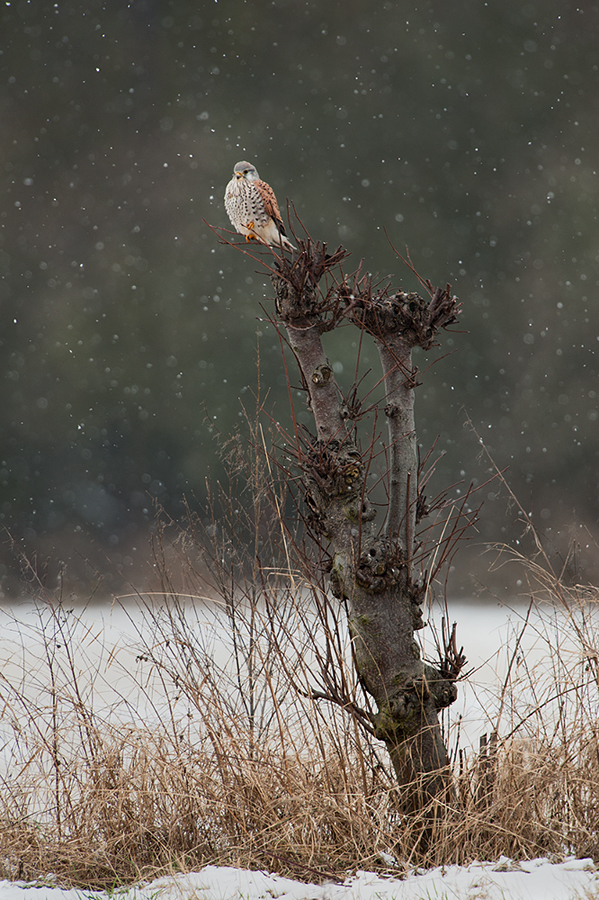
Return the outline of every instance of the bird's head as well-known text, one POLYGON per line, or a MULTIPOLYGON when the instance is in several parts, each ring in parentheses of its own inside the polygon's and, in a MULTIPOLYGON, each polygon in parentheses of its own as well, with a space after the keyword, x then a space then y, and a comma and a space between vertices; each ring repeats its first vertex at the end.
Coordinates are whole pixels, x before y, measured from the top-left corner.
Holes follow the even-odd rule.
POLYGON ((250 163, 246 161, 240 161, 235 165, 233 174, 236 179, 246 178, 249 181, 259 180, 259 176, 255 167, 250 163))

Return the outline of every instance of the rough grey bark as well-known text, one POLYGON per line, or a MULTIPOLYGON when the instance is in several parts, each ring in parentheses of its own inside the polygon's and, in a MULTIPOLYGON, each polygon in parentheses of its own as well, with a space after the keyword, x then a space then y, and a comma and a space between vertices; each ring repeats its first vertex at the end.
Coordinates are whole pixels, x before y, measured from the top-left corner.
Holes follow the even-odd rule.
POLYGON ((276 307, 301 371, 317 433, 302 462, 312 523, 329 547, 332 558, 330 577, 332 593, 347 602, 357 668, 363 685, 377 705, 372 722, 376 736, 386 743, 408 809, 422 811, 451 798, 448 758, 438 723, 438 712, 456 699, 455 678, 422 660, 414 632, 423 627, 422 608, 424 580, 413 564, 417 519, 424 511, 419 492, 414 403, 416 376, 411 357, 414 346, 429 349, 438 330, 456 319, 457 301, 447 289, 434 291, 426 301, 415 294, 374 292, 368 279, 355 280, 350 290, 347 278, 330 279, 329 272, 344 254, 327 257, 324 249, 305 241, 291 263, 282 259, 272 279, 276 296, 276 307), (322 343, 322 333, 347 320, 373 336, 380 356, 386 395, 385 411, 389 442, 389 502, 385 525, 375 524, 375 511, 369 501, 366 486, 367 464, 355 441, 355 421, 337 386, 322 343), (325 288, 319 292, 317 283, 327 273, 325 288))

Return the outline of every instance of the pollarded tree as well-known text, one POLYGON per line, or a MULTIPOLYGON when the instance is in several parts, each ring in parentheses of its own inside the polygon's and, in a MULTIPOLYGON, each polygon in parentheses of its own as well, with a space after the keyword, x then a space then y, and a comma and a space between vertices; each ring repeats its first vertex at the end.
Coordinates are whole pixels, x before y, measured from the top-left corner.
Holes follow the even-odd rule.
POLYGON ((314 433, 306 437, 296 428, 294 448, 286 447, 301 475, 306 512, 303 518, 328 563, 330 591, 347 609, 355 663, 362 686, 375 703, 368 717, 371 732, 386 744, 404 800, 404 809, 433 817, 454 799, 447 755, 439 724, 439 712, 457 699, 456 680, 465 660, 455 643, 455 629, 446 639, 437 663, 422 659, 415 632, 424 627, 422 603, 433 573, 446 561, 457 539, 468 523, 462 506, 439 541, 425 549, 420 536, 420 521, 430 513, 424 494, 414 418, 414 397, 419 375, 412 361, 413 348, 431 349, 442 329, 457 321, 459 304, 448 288, 436 289, 420 278, 428 296, 373 285, 372 277, 344 273, 345 250, 327 254, 325 245, 294 236, 299 249, 290 256, 264 247, 261 259, 270 273, 275 293, 274 326, 285 329, 289 346, 294 354, 314 422, 314 433), (364 415, 355 384, 347 398, 341 392, 323 346, 323 334, 347 322, 373 338, 380 358, 388 438, 386 453, 387 511, 384 523, 378 522, 366 478, 375 452, 375 434, 365 445, 358 440, 357 425, 364 415), (433 560, 434 571, 426 571, 427 560, 433 560))

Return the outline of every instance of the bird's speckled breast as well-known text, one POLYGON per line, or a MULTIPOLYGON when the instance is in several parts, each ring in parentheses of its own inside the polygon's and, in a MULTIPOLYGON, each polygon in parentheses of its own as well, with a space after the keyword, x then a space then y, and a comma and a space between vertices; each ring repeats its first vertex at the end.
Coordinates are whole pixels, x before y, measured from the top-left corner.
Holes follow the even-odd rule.
POLYGON ((243 178, 239 179, 233 178, 229 183, 225 197, 225 207, 228 214, 235 227, 246 224, 252 221, 259 225, 266 223, 269 217, 265 213, 263 200, 257 189, 243 178))

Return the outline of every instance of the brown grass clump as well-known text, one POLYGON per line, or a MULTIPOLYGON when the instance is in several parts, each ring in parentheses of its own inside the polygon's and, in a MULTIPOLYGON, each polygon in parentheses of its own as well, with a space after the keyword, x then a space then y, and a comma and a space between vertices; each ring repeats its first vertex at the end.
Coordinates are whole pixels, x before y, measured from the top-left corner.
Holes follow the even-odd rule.
POLYGON ((528 604, 521 607, 521 623, 506 651, 506 676, 488 707, 489 717, 493 724, 490 740, 483 739, 478 757, 465 765, 459 779, 464 807, 472 812, 474 829, 467 825, 462 836, 467 857, 494 859, 499 853, 515 858, 570 855, 599 858, 599 589, 565 582, 566 565, 556 574, 537 535, 528 525, 536 546, 531 560, 505 547, 498 548, 498 565, 514 564, 518 567, 528 604))

